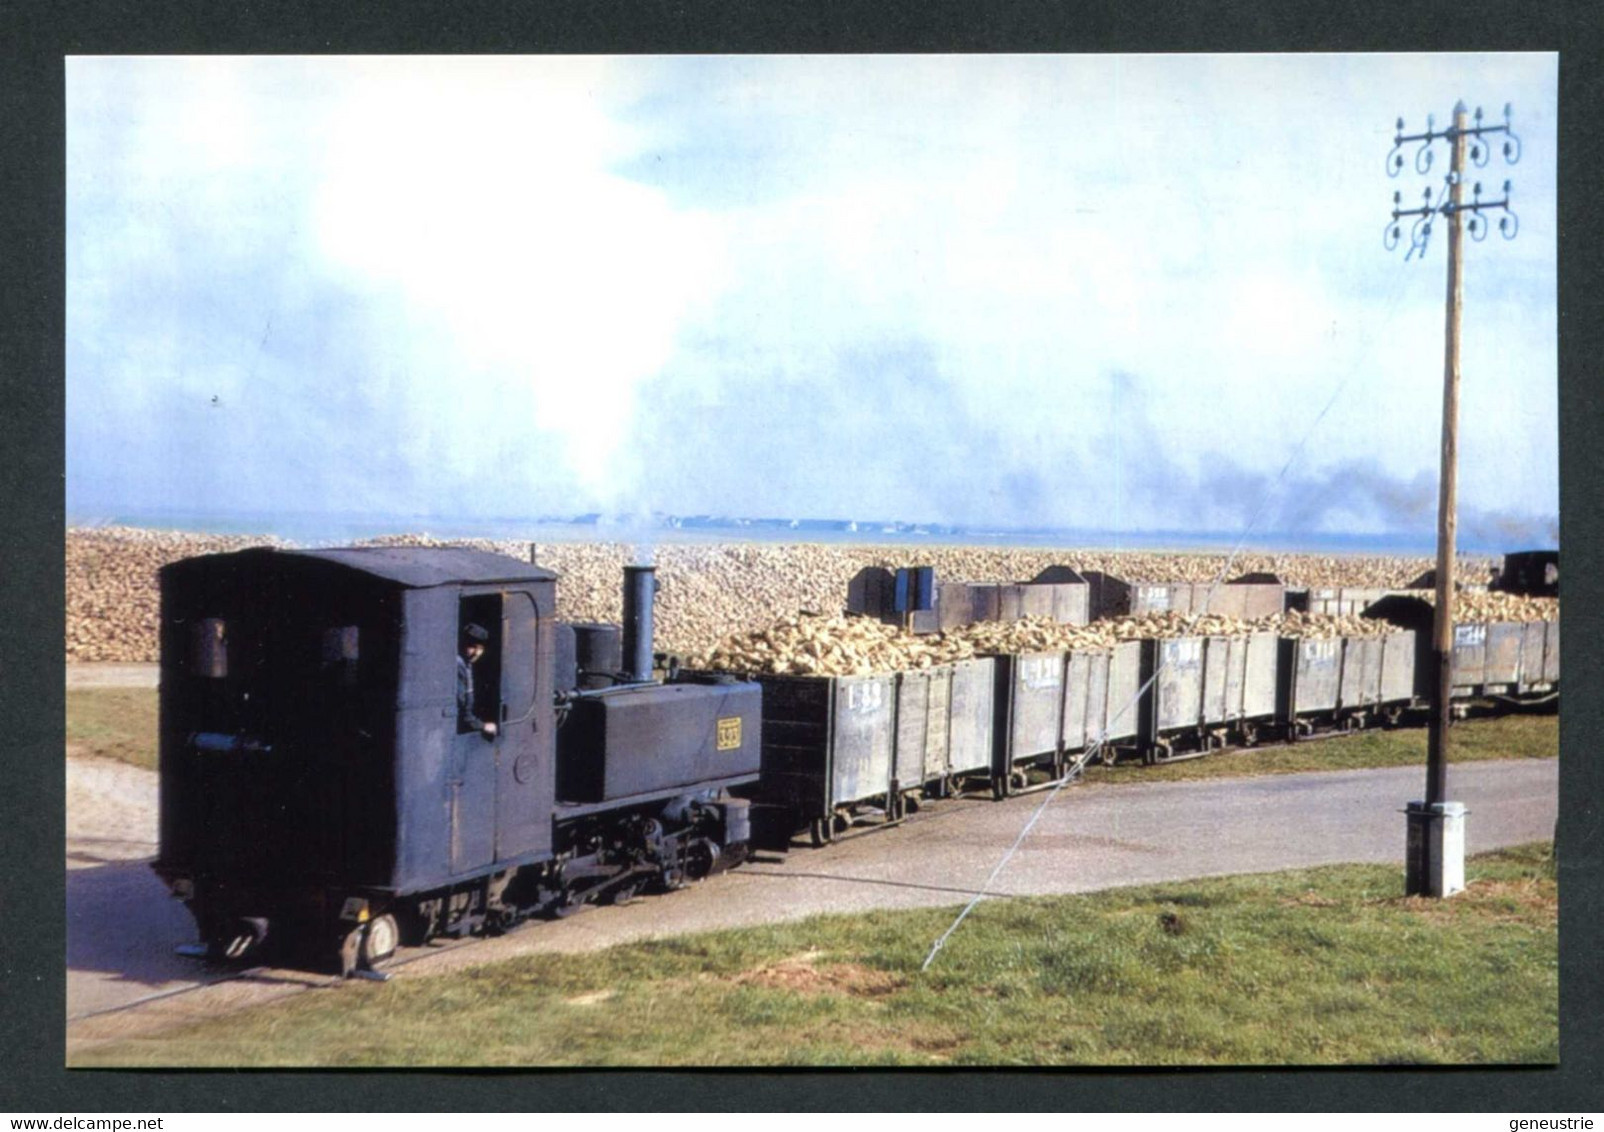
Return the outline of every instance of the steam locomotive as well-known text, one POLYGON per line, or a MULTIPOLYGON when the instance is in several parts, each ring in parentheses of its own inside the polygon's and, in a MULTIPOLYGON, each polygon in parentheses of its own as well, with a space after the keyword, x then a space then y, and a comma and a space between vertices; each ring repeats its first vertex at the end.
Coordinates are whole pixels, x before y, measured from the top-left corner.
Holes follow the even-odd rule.
MULTIPOLYGON (((784 837, 805 828, 819 846, 856 824, 894 824, 927 799, 978 788, 998 798, 1074 774, 1093 756, 1163 761, 1257 741, 1396 722, 1427 693, 1430 605, 1400 594, 1371 607, 1392 629, 1384 635, 1321 640, 1252 636, 1126 641, 1110 649, 979 657, 915 671, 861 676, 756 676, 656 670, 652 628, 656 578, 650 566, 625 568, 623 626, 558 623, 554 574, 508 557, 465 549, 373 548, 297 551, 258 548, 179 561, 161 571, 160 851, 153 868, 194 915, 206 956, 235 960, 273 949, 350 974, 372 972, 400 946, 439 936, 501 931, 531 916, 562 916, 588 903, 628 900, 644 889, 671 890, 740 863, 753 846, 755 822, 784 837)), ((1544 700, 1558 696, 1559 622, 1457 625, 1452 662, 1457 696, 1544 700)))
POLYGON ((161 571, 160 850, 153 868, 192 912, 209 957, 240 960, 273 943, 319 963, 335 958, 342 973, 373 969, 405 942, 505 928, 531 915, 563 915, 586 902, 627 900, 643 888, 673 889, 740 862, 750 842, 748 803, 729 792, 758 779, 761 693, 756 684, 718 677, 652 679, 652 569, 629 570, 623 635, 610 627, 558 625, 554 574, 511 558, 472 550, 379 548, 297 551, 258 548, 179 561, 161 571), (578 661, 610 653, 623 660, 582 688, 578 661), (462 646, 472 626, 483 656, 470 665, 462 646))

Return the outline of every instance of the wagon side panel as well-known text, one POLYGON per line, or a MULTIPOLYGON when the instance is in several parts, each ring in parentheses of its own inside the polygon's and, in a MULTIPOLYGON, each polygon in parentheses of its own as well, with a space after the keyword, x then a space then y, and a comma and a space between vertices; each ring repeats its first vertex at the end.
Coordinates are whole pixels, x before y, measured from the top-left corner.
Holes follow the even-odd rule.
POLYGON ((1244 718, 1251 719, 1268 717, 1274 715, 1276 704, 1277 640, 1273 633, 1256 633, 1246 639, 1245 647, 1242 713, 1244 718))
POLYGON ((1487 625, 1487 639, 1484 666, 1484 684, 1516 685, 1520 678, 1520 665, 1524 635, 1524 624, 1517 622, 1492 622, 1487 625))
POLYGON ((1126 641, 1116 645, 1110 654, 1106 695, 1106 739, 1113 741, 1127 741, 1137 737, 1140 724, 1140 705, 1138 695, 1142 685, 1142 641, 1126 641))
POLYGON ((1415 653, 1416 635, 1413 630, 1391 633, 1382 639, 1382 667, 1380 696, 1383 703, 1407 703, 1413 698, 1416 666, 1415 653))
POLYGON ((838 677, 834 707, 831 781, 833 801, 837 806, 886 795, 890 789, 895 741, 894 715, 895 677, 889 676, 838 677))
POLYGON ((996 662, 989 657, 959 661, 953 664, 949 700, 949 735, 947 774, 982 773, 990 768, 992 759, 992 732, 994 709, 994 671, 996 662))

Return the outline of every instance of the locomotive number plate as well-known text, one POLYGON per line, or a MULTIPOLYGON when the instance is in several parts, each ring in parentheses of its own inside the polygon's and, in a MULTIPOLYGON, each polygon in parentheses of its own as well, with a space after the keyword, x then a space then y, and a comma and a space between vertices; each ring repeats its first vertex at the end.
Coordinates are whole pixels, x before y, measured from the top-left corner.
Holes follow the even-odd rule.
POLYGON ((716 745, 718 750, 722 751, 739 749, 742 744, 742 720, 740 716, 734 717, 722 717, 717 720, 716 745))

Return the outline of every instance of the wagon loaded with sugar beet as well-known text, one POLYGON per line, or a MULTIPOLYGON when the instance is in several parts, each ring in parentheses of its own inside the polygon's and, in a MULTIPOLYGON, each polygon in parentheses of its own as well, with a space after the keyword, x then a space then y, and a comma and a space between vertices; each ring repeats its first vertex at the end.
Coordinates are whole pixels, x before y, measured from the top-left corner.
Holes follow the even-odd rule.
MULTIPOLYGON (((1451 669, 1456 714, 1463 714, 1468 700, 1483 699, 1510 704, 1548 703, 1558 697, 1560 670, 1560 626, 1557 597, 1519 595, 1497 591, 1477 594, 1460 594, 1455 598, 1451 669)), ((1434 595, 1427 593, 1417 596, 1392 596, 1374 604, 1365 615, 1415 629, 1421 641, 1429 641, 1435 603, 1434 595)), ((1429 646, 1416 651, 1416 687, 1424 691, 1431 679, 1429 646)))

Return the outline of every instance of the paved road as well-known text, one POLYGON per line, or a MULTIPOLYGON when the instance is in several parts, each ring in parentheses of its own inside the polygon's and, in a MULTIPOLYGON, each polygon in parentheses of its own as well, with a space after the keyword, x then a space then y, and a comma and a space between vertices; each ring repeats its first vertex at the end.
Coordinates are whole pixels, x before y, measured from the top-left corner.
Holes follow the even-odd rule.
MULTIPOLYGON (((1185 782, 1071 788, 1056 797, 991 890, 1000 895, 1072 893, 1133 884, 1352 861, 1394 862, 1403 865, 1404 804, 1419 793, 1424 772, 1412 767, 1185 782)), ((814 850, 775 854, 675 895, 593 910, 565 921, 540 924, 473 946, 405 952, 404 978, 528 952, 587 950, 644 937, 803 918, 821 912, 961 904, 977 892, 1045 794, 994 802, 962 799, 931 808, 902 826, 814 850)), ((198 984, 198 969, 171 949, 194 935, 182 906, 170 899, 142 860, 118 860, 68 871, 68 983, 69 1051, 78 1044, 147 1030, 170 1019, 210 1014, 273 999, 325 980, 290 971, 267 972, 109 1017, 85 1017, 157 992, 198 984)), ((1467 850, 1473 852, 1552 837, 1557 815, 1557 759, 1464 764, 1452 769, 1453 796, 1468 805, 1467 850)))

